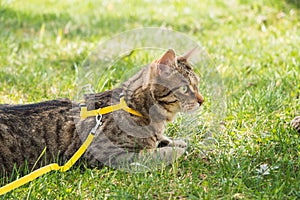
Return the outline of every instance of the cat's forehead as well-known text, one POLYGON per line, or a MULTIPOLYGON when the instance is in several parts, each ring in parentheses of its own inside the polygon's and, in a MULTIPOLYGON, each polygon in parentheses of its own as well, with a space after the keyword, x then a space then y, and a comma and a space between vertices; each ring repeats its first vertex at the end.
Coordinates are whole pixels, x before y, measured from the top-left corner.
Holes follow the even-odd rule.
POLYGON ((195 73, 191 64, 186 61, 178 60, 177 63, 177 68, 180 73, 184 75, 183 76, 189 80, 190 84, 195 85, 197 85, 199 82, 199 78, 195 73))

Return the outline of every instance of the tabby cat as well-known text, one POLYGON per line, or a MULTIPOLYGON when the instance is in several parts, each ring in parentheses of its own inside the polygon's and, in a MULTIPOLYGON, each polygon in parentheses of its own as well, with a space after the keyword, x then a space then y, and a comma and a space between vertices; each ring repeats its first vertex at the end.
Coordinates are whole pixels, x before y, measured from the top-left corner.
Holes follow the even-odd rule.
MULTIPOLYGON (((188 112, 194 110, 203 103, 203 99, 198 90, 199 79, 187 61, 194 49, 183 56, 176 57, 175 53, 171 48, 159 59, 145 67, 118 88, 101 93, 85 95, 85 100, 88 110, 101 108, 117 104, 122 96, 129 107, 139 112, 142 116, 137 116, 122 110, 115 111, 104 115, 102 119, 103 124, 97 129, 95 138, 85 153, 82 159, 92 166, 107 165, 119 168, 123 163, 129 164, 145 162, 152 163, 154 159, 163 162, 171 162, 185 152, 187 144, 182 140, 172 140, 163 135, 165 124, 173 120, 177 112, 188 112)), ((26 105, 0 105, 0 175, 11 174, 14 168, 27 167, 29 171, 53 162, 64 163, 76 152, 96 122, 93 116, 80 121, 79 114, 80 110, 78 103, 65 99, 61 99, 26 105)))

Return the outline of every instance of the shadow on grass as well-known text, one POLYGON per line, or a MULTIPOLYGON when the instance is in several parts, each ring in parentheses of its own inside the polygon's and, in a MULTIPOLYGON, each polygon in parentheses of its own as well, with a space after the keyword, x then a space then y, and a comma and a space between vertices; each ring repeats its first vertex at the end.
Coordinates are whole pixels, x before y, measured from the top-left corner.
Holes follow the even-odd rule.
POLYGON ((299 9, 300 9, 300 1, 298 0, 285 0, 287 3, 292 5, 299 9))
POLYGON ((107 13, 97 17, 96 19, 91 16, 84 16, 79 20, 74 18, 65 12, 61 13, 34 13, 23 11, 15 10, 8 7, 0 7, 0 39, 4 37, 5 38, 13 36, 21 37, 25 35, 31 37, 37 37, 42 29, 45 29, 45 33, 56 38, 58 34, 67 39, 71 39, 78 38, 83 39, 94 38, 98 38, 104 35, 113 35, 120 32, 125 31, 129 28, 132 23, 139 27, 146 26, 153 26, 158 27, 166 22, 159 20, 153 20, 141 19, 137 16, 129 16, 125 18, 121 16, 117 16, 110 13, 107 13))
POLYGON ((94 15, 84 16, 76 20, 73 16, 66 12, 40 13, 35 13, 17 10, 7 7, 0 7, 0 31, 1 29, 0 36, 5 38, 12 36, 21 37, 25 35, 31 37, 37 37, 42 29, 49 36, 57 37, 59 33, 64 39, 82 39, 86 40, 100 38, 103 36, 111 36, 124 31, 138 27, 170 27, 170 26, 179 31, 184 32, 194 31, 194 28, 184 23, 175 24, 158 19, 153 19, 149 20, 148 18, 132 15, 126 16, 128 17, 119 16, 109 12, 94 15))
POLYGON ((19 30, 25 31, 23 32, 31 34, 36 32, 40 30, 43 25, 47 25, 47 29, 52 30, 56 30, 60 27, 63 27, 69 20, 70 22, 70 18, 68 15, 64 14, 58 14, 52 13, 42 14, 36 15, 28 12, 28 13, 20 11, 16 11, 10 8, 9 8, 4 7, 0 8, 0 28, 2 31, 1 35, 18 33, 19 30))

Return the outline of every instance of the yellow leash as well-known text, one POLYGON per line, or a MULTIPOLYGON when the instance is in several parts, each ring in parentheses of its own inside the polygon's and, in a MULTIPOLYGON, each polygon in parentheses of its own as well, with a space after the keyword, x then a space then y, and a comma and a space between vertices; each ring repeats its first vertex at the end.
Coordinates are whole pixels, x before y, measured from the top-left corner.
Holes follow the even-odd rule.
POLYGON ((73 164, 75 164, 78 159, 80 158, 92 141, 94 137, 94 134, 90 133, 86 140, 78 150, 72 157, 65 165, 61 166, 55 163, 47 165, 34 171, 29 174, 6 185, 0 188, 0 195, 2 195, 25 184, 51 171, 56 171, 61 170, 59 171, 64 172, 71 168, 73 164))
POLYGON ((123 97, 122 97, 119 104, 106 107, 95 110, 88 111, 86 105, 81 106, 81 110, 80 115, 81 119, 85 119, 88 117, 96 116, 96 124, 84 142, 81 146, 65 165, 60 166, 56 163, 50 164, 36 170, 27 175, 8 184, 0 188, 0 195, 2 195, 27 183, 51 171, 57 171, 64 172, 70 169, 83 154, 91 143, 92 142, 98 127, 102 125, 102 115, 105 114, 122 109, 130 113, 138 116, 142 116, 140 113, 128 107, 123 97))

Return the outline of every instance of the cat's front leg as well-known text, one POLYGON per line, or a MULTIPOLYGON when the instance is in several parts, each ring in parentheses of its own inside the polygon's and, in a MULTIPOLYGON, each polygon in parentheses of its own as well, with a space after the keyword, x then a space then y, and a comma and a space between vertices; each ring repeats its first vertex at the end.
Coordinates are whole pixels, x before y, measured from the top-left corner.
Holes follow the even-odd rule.
MULTIPOLYGON (((162 166, 165 166, 173 163, 179 158, 186 152, 186 148, 174 147, 167 146, 159 148, 151 149, 145 149, 140 151, 139 153, 135 152, 128 152, 125 150, 119 149, 115 149, 111 151, 107 157, 100 160, 100 157, 95 156, 90 154, 88 161, 90 166, 103 166, 103 164, 112 167, 116 169, 128 170, 137 171, 145 171, 154 170, 162 166)), ((87 154, 86 157, 87 159, 87 154)))
POLYGON ((168 136, 163 135, 157 146, 158 148, 167 147, 174 147, 187 148, 187 144, 184 140, 180 139, 176 139, 176 140, 166 137, 168 136))
POLYGON ((140 152, 139 156, 135 159, 129 164, 129 168, 139 171, 142 170, 154 170, 163 166, 165 166, 174 163, 179 158, 186 152, 185 148, 176 147, 172 147, 166 146, 168 147, 164 147, 153 149, 147 149, 140 152))

